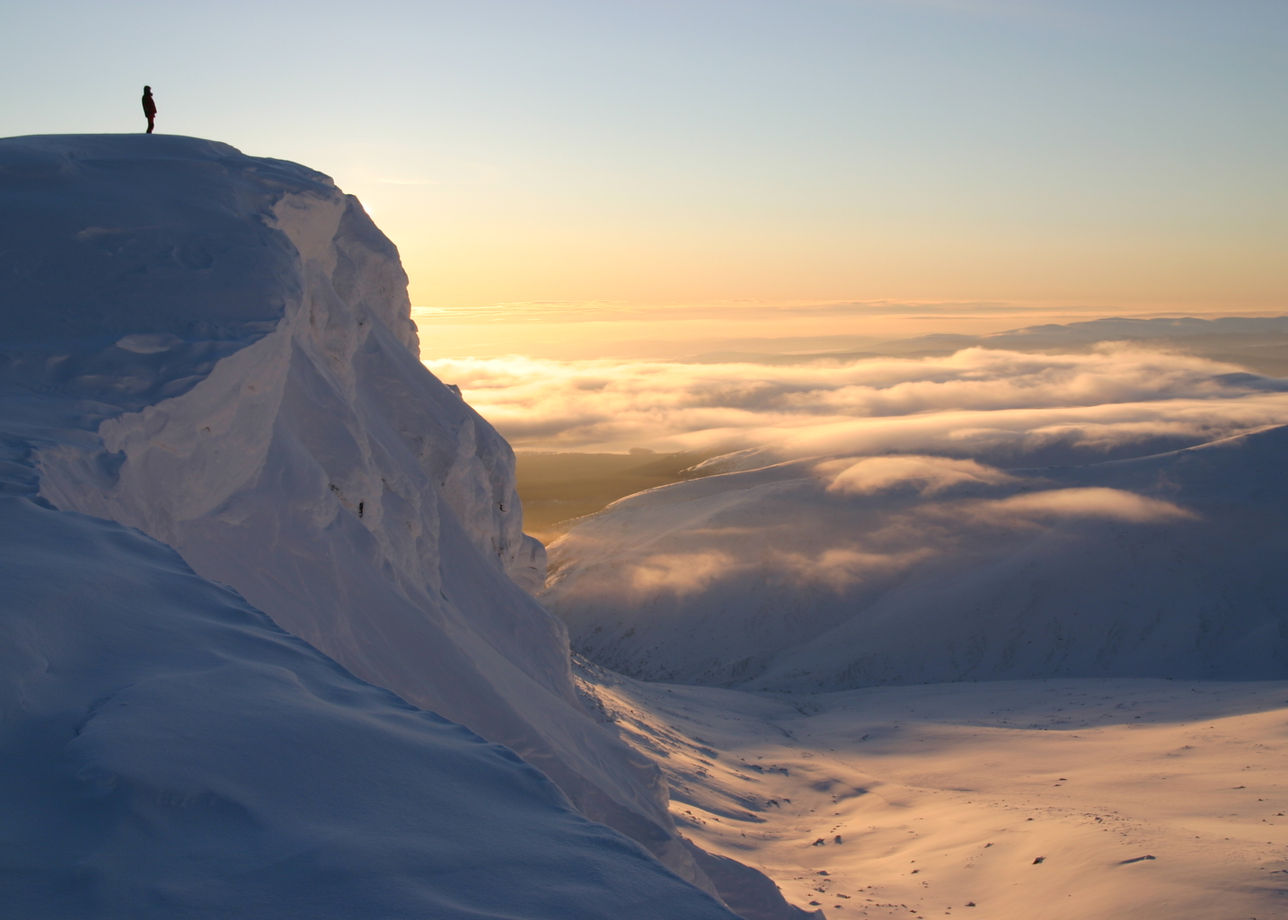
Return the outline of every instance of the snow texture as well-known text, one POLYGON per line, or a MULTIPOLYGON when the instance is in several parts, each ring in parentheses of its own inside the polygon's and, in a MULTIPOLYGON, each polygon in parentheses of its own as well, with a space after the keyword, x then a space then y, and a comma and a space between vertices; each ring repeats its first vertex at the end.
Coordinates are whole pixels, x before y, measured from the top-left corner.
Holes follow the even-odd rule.
POLYGON ((5 600, 0 628, 0 899, 6 916, 29 918, 350 917, 429 917, 440 918, 730 916, 714 900, 677 879, 629 840, 576 814, 550 781, 506 750, 362 681, 276 626, 234 593, 194 574, 173 551, 133 529, 50 507, 28 496, 0 497, 0 543, 6 550, 5 600))
POLYGON ((709 852, 755 864, 773 877, 796 903, 816 906, 833 919, 906 920, 911 917, 986 917, 998 920, 1080 920, 1127 917, 1209 920, 1282 917, 1288 828, 1282 791, 1288 783, 1288 682, 1115 679, 1015 680, 875 687, 832 693, 770 693, 638 682, 591 667, 586 684, 625 739, 658 757, 673 786, 672 809, 687 834, 709 852))
POLYGON ((0 830, 0 898, 27 916, 664 916, 728 917, 718 902, 667 873, 630 842, 575 815, 544 773, 583 815, 630 835, 688 881, 714 891, 672 825, 658 771, 593 721, 573 690, 564 628, 523 591, 544 573, 544 549, 523 533, 510 449, 488 424, 420 366, 398 254, 356 203, 318 172, 194 138, 143 136, 14 137, 0 142, 0 266, 5 330, 0 348, 0 486, 4 547, 3 790, 7 818, 0 830))

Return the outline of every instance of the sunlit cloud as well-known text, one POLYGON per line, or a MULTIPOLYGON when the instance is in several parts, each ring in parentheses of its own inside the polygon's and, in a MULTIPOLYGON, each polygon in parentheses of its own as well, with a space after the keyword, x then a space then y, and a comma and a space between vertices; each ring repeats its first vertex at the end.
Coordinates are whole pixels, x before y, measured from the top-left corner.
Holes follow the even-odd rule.
POLYGON ((1015 477, 972 460, 918 455, 869 457, 853 460, 834 460, 819 465, 818 473, 832 477, 827 492, 845 494, 872 494, 899 488, 912 488, 922 495, 935 496, 964 485, 1004 485, 1015 481, 1015 477))
POLYGON ((617 451, 638 447, 718 453, 755 449, 763 461, 819 456, 901 453, 943 454, 1009 465, 1031 455, 1044 462, 1061 450, 1109 456, 1134 444, 1181 445, 1288 419, 1288 382, 1243 373, 1239 367, 1204 358, 1117 344, 1082 353, 1046 354, 971 347, 943 357, 810 362, 793 364, 567 361, 527 358, 461 359, 426 362, 445 381, 460 386, 465 397, 518 448, 617 451))
POLYGON ((765 362, 541 361, 526 359, 434 363, 521 448, 618 451, 641 447, 706 455, 696 478, 621 500, 599 515, 584 518, 549 546, 555 569, 544 599, 569 625, 575 646, 608 666, 663 680, 804 682, 840 686, 923 673, 916 642, 899 640, 920 630, 951 637, 951 654, 924 674, 935 679, 967 673, 978 645, 975 619, 999 616, 1015 654, 1053 655, 1045 611, 1056 601, 1089 616, 1119 601, 1094 588, 1108 570, 1124 592, 1125 617, 1149 604, 1131 592, 1137 575, 1161 584, 1179 577, 1167 548, 1238 539, 1225 518, 1227 473, 1207 469, 1248 454, 1272 466, 1277 428, 1288 422, 1288 380, 1255 374, 1236 364, 1145 344, 1095 343, 1082 328, 1033 331, 1034 351, 969 344, 951 353, 927 356, 765 362), (1249 449, 1203 446, 1226 438, 1249 449), (869 650, 873 642, 891 642, 889 655, 869 650), (1051 348, 1072 336, 1080 347, 1051 348))
POLYGON ((735 567, 737 561, 730 554, 720 551, 679 554, 657 554, 644 557, 627 568, 625 572, 625 581, 633 591, 646 595, 656 592, 664 592, 677 596, 686 596, 702 590, 735 567))
POLYGON ((775 561, 782 577, 788 577, 803 585, 818 585, 837 595, 862 582, 883 578, 904 571, 936 554, 934 549, 927 547, 899 552, 882 552, 857 546, 836 546, 814 553, 781 552, 775 555, 775 561))
POLYGON ((1046 520, 1065 518, 1094 518, 1144 524, 1193 519, 1195 514, 1170 502, 1144 496, 1118 489, 1098 487, 1056 489, 1016 495, 996 500, 971 504, 967 509, 956 509, 983 519, 1013 520, 1027 518, 1046 520))

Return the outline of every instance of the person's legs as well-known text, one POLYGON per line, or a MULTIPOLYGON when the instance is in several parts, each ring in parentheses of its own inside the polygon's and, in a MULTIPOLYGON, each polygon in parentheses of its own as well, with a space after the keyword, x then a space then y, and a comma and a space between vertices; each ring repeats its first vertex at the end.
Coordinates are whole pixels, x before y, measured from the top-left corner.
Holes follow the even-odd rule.
POLYGON ((153 133, 154 125, 154 116, 148 114, 147 119, 148 124, 146 133, 150 134, 153 133))

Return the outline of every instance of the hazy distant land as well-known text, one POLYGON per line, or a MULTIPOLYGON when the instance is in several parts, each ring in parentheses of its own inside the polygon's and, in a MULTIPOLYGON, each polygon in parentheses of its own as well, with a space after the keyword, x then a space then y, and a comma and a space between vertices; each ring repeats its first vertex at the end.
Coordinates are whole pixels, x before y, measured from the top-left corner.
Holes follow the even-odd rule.
POLYGON ((518 491, 522 499, 525 531, 546 544, 565 532, 577 518, 597 512, 620 498, 698 475, 689 471, 704 459, 706 455, 691 452, 659 453, 638 447, 629 453, 523 451, 516 454, 518 491))

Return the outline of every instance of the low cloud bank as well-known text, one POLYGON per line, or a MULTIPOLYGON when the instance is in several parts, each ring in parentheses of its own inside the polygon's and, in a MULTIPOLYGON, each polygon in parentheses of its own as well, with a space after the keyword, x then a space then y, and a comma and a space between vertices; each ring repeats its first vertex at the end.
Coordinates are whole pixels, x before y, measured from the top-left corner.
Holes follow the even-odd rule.
POLYGON ((550 547, 555 568, 545 598, 570 627, 575 648, 601 663, 646 678, 777 688, 835 688, 885 682, 1075 675, 1249 677, 1288 674, 1288 613, 1280 609, 1288 580, 1278 560, 1288 551, 1288 490, 1281 473, 1288 457, 1288 380, 1258 375, 1235 364, 1138 344, 1102 343, 1052 354, 973 345, 942 356, 793 363, 438 362, 435 366, 521 447, 615 450, 637 447, 707 452, 706 476, 634 496, 580 522, 550 547))
POLYGON ((1165 449, 1276 423, 1288 418, 1288 382, 1246 373, 1241 367, 1201 357, 1124 344, 1103 344, 1086 353, 1041 354, 973 346, 942 357, 811 361, 794 364, 566 361, 516 358, 428 360, 427 365, 485 415, 517 449, 623 451, 639 447, 718 454, 755 449, 758 462, 840 454, 922 453, 987 460, 1005 466, 1023 462, 1056 463, 1061 455, 1111 457, 1140 448, 1165 449))
POLYGON ((911 488, 923 495, 936 495, 962 485, 989 485, 1004 484, 1014 481, 1014 477, 971 460, 959 460, 934 456, 911 455, 866 457, 855 460, 835 460, 820 465, 818 471, 825 477, 838 469, 827 488, 827 492, 845 494, 872 494, 899 488, 911 488))

